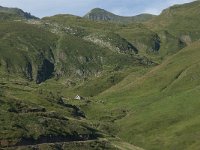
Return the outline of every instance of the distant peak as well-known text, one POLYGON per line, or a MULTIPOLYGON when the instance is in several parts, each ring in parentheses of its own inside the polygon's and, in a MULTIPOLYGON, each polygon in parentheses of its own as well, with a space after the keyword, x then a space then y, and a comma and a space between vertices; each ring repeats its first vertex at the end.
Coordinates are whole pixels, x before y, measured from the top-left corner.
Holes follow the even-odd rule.
POLYGON ((85 15, 94 14, 99 14, 106 13, 104 14, 111 13, 106 10, 101 8, 95 8, 91 10, 85 15))
POLYGON ((106 11, 104 9, 100 8, 94 8, 90 11, 106 11))
POLYGON ((0 13, 8 14, 13 15, 14 18, 17 19, 15 18, 20 19, 39 19, 37 17, 33 16, 29 13, 25 12, 22 10, 18 8, 6 7, 0 6, 0 13))
POLYGON ((107 11, 105 9, 99 8, 95 8, 90 11, 107 11))
POLYGON ((87 13, 84 17, 85 18, 95 21, 108 21, 118 23, 125 23, 138 22, 142 22, 152 19, 154 16, 150 14, 142 14, 135 16, 128 16, 130 17, 124 16, 120 16, 106 10, 101 8, 95 8, 93 9, 87 13))

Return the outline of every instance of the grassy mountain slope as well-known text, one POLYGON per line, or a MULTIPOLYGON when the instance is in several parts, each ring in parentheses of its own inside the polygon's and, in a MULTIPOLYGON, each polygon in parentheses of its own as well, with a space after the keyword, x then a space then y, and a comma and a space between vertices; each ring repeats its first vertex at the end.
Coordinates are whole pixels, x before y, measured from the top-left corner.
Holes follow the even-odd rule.
POLYGON ((166 55, 166 54, 175 53, 179 50, 185 46, 190 44, 190 43, 199 39, 199 34, 200 32, 199 25, 198 25, 200 21, 198 17, 195 16, 199 16, 199 11, 200 1, 193 1, 195 2, 188 3, 181 5, 176 5, 166 9, 157 17, 151 20, 146 24, 149 28, 155 32, 157 32, 163 44, 161 45, 167 45, 162 48, 161 49, 162 53, 166 55), (169 44, 171 43, 175 43, 173 45, 169 44))
MULTIPOLYGON (((114 149, 111 141, 100 141, 96 138, 104 137, 84 119, 85 115, 80 108, 69 101, 65 101, 61 97, 64 92, 66 98, 69 94, 65 91, 68 87, 64 83, 69 79, 82 79, 98 76, 102 74, 105 78, 107 74, 115 70, 117 74, 120 70, 141 64, 141 68, 145 66, 140 59, 135 56, 135 48, 123 38, 116 34, 104 33, 105 34, 110 34, 110 45, 117 47, 123 51, 117 51, 106 46, 99 46, 93 42, 86 40, 79 36, 64 32, 54 33, 52 30, 56 28, 49 29, 48 27, 44 29, 43 24, 33 24, 29 22, 19 21, 5 21, 0 24, 1 37, 0 42, 0 47, 1 53, 0 57, 1 63, 0 70, 1 82, 0 80, 1 102, 1 110, 0 114, 1 122, 1 135, 0 139, 1 147, 14 146, 22 146, 42 144, 49 146, 47 143, 52 143, 59 142, 63 143, 71 141, 89 141, 86 145, 86 149, 90 147, 90 139, 92 145, 106 149, 114 149), (51 85, 42 82, 50 78, 55 84, 51 90, 51 85), (35 82, 40 83, 40 86, 35 84, 35 82), (63 88, 63 93, 59 92, 63 88), (59 82, 55 80, 60 79, 59 82)), ((111 87, 114 83, 111 77, 111 83, 103 89, 111 87)), ((75 147, 80 144, 78 142, 73 146, 75 147)), ((118 82, 125 76, 121 76, 118 82)), ((75 84, 80 83, 74 80, 75 84)), ((116 143, 121 143, 118 139, 116 143)), ((83 102, 87 105, 87 101, 83 102)))
POLYGON ((38 28, 38 27, 19 22, 0 22, 1 29, 0 27, 1 33, 0 46, 1 56, 0 54, 1 64, 1 71, 8 75, 12 73, 20 74, 24 77, 30 80, 34 80, 39 83, 45 80, 51 76, 54 70, 53 62, 54 62, 53 54, 52 50, 55 45, 56 36, 50 33, 38 28))
MULTIPOLYGON (((131 43, 135 50, 133 50, 143 56, 150 56, 149 54, 153 54, 152 56, 155 56, 155 54, 159 54, 160 46, 160 41, 159 37, 156 32, 152 31, 142 24, 138 23, 134 23, 129 25, 122 25, 110 22, 105 21, 103 22, 95 22, 90 20, 75 16, 69 15, 57 15, 55 16, 42 18, 44 22, 47 22, 57 28, 61 28, 60 30, 64 31, 71 34, 81 37, 86 40, 95 43, 93 44, 103 45, 109 48, 115 49, 116 42, 118 42, 118 44, 121 48, 124 47, 128 47, 125 45, 131 45, 128 43, 131 43), (109 41, 105 38, 106 36, 110 38, 111 36, 111 41, 109 41), (57 27, 60 26, 62 27, 57 27)), ((54 30, 56 33, 55 29, 54 30)))
POLYGON ((53 23, 37 21, 28 21, 28 23, 21 21, 6 21, 1 23, 1 35, 2 35, 0 48, 1 52, 1 71, 6 75, 15 73, 20 75, 27 79, 36 81, 36 83, 40 83, 52 77, 56 77, 58 79, 62 77, 70 77, 83 79, 92 76, 96 76, 104 72, 117 68, 124 68, 129 66, 148 63, 148 61, 135 55, 139 50, 124 38, 115 33, 106 31, 102 32, 99 31, 95 33, 87 28, 79 27, 74 26, 60 23, 59 25, 53 23), (33 23, 37 22, 37 24, 33 23))
POLYGON ((194 30, 199 28, 197 25, 199 21, 199 18, 197 17, 194 20, 194 16, 197 16, 199 15, 199 11, 198 11, 200 3, 200 1, 193 1, 195 2, 188 3, 181 5, 176 5, 166 9, 157 17, 151 20, 150 23, 154 24, 154 28, 152 25, 153 28, 158 29, 166 28, 171 30, 175 32, 183 31, 187 31, 192 29, 194 30), (157 22, 156 23, 156 24, 153 23, 157 22))
MULTIPOLYGON (((92 147, 101 147, 105 149, 114 149, 110 141, 101 140, 97 139, 105 136, 96 130, 97 129, 92 128, 90 124, 85 121, 85 116, 81 109, 77 106, 71 104, 67 101, 63 100, 54 90, 52 91, 46 88, 40 88, 34 84, 20 78, 16 76, 12 76, 12 77, 9 81, 4 78, 0 78, 0 87, 1 91, 0 102, 0 118, 1 122, 0 133, 0 148, 8 148, 12 149, 13 146, 20 146, 18 149, 33 149, 37 147, 41 149, 49 149, 61 145, 67 149, 70 147, 74 149, 79 148, 81 144, 86 149, 92 149, 92 147)), ((17 147, 13 147, 14 150, 17 147)))
POLYGON ((95 21, 108 21, 118 23, 125 23, 123 24, 134 22, 144 22, 149 20, 153 18, 154 16, 155 15, 147 14, 141 14, 136 16, 130 17, 125 17, 116 15, 107 11, 103 9, 98 8, 94 8, 96 9, 93 9, 84 16, 84 18, 85 18, 95 21))
POLYGON ((143 147, 143 148, 155 150, 156 149, 199 149, 199 141, 198 143, 199 129, 199 113, 198 109, 199 103, 199 51, 200 45, 199 41, 191 43, 199 39, 199 31, 198 26, 199 20, 195 19, 198 14, 199 1, 197 1, 192 3, 175 6, 166 10, 158 17, 146 24, 149 27, 157 34, 161 42, 161 47, 160 51, 163 55, 177 53, 174 55, 169 57, 160 65, 153 69, 145 75, 139 75, 135 72, 129 75, 123 80, 114 86, 102 93, 96 100, 102 102, 95 105, 91 105, 89 109, 85 110, 90 117, 97 125, 101 129, 113 134, 118 133, 117 135, 127 141, 143 147), (98 115, 94 114, 98 109, 100 113, 98 115), (192 28, 189 26, 192 22, 192 28))
POLYGON ((99 43, 99 38, 97 37, 108 36, 107 33, 114 33, 121 36, 123 38, 133 45, 137 50, 140 55, 152 58, 154 58, 154 60, 157 60, 157 58, 163 58, 167 55, 170 55, 175 53, 186 45, 186 42, 181 40, 179 37, 174 35, 167 30, 166 31, 160 30, 162 31, 153 30, 147 26, 143 24, 139 23, 134 23, 126 25, 122 25, 110 22, 105 21, 103 22, 96 22, 85 19, 80 17, 68 15, 55 15, 57 16, 47 17, 43 18, 44 22, 47 22, 55 25, 56 26, 63 25, 62 30, 66 31, 69 33, 88 39, 88 36, 91 42, 96 40, 96 44, 99 43), (68 30, 71 29, 75 29, 75 33, 68 30), (99 36, 95 36, 95 40, 92 39, 94 39, 94 35, 98 35, 99 36), (107 34, 102 34, 105 33, 107 34))
POLYGON ((130 147, 137 150, 139 148, 121 141, 120 139, 117 139, 98 131, 91 121, 87 120, 85 113, 79 105, 83 105, 86 106, 92 102, 91 98, 81 101, 77 101, 73 100, 73 95, 69 98, 70 93, 68 93, 67 86, 54 80, 47 81, 39 86, 33 82, 30 82, 16 75, 10 74, 9 79, 3 76, 0 80, 0 102, 1 112, 0 110, 1 127, 0 147, 8 147, 8 149, 16 149, 9 146, 19 146, 19 149, 32 149, 36 148, 43 149, 54 149, 54 147, 59 147, 63 149, 80 149, 80 145, 84 149, 95 149, 93 147, 105 149, 125 149, 122 147, 130 147))
POLYGON ((175 55, 169 58, 160 65, 156 67, 146 74, 133 79, 133 76, 129 76, 115 86, 101 94, 97 99, 103 99, 106 103, 99 106, 92 106, 90 111, 88 113, 92 119, 98 118, 101 120, 106 116, 104 124, 111 122, 115 124, 113 126, 115 133, 119 129, 118 135, 124 139, 146 149, 192 149, 199 149, 199 142, 197 137, 199 136, 199 129, 198 124, 199 112, 198 108, 199 104, 199 58, 198 60, 199 54, 200 42, 198 41, 179 52, 175 55), (120 120, 120 117, 112 122, 112 118, 114 119, 115 115, 114 110, 121 110, 125 114, 120 120), (96 112, 98 108, 101 112, 98 116, 93 114, 93 108, 96 112), (186 57, 188 61, 185 61, 186 57))
MULTIPOLYGON (((20 146, 19 149, 80 149, 80 147, 84 149, 139 149, 131 144, 152 150, 184 149, 188 150, 192 149, 196 150, 200 148, 199 139, 199 104, 200 64, 199 60, 200 52, 198 11, 199 1, 187 4, 174 6, 166 10, 159 16, 145 23, 132 23, 126 25, 103 21, 95 21, 71 15, 58 15, 37 20, 5 21, 0 23, 0 121, 0 147, 13 146, 20 146), (79 101, 73 99, 77 94, 83 96, 83 100, 79 101), (150 58, 158 61, 158 65, 151 61, 150 58)), ((8 13, 3 12, 3 16, 7 17, 8 13)))

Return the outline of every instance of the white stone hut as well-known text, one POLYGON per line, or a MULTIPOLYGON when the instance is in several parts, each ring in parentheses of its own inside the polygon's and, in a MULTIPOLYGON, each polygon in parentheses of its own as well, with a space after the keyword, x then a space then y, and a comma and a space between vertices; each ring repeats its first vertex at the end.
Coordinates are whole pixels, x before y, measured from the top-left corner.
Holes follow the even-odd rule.
POLYGON ((84 98, 80 97, 82 96, 76 95, 74 99, 77 100, 82 100, 84 98))

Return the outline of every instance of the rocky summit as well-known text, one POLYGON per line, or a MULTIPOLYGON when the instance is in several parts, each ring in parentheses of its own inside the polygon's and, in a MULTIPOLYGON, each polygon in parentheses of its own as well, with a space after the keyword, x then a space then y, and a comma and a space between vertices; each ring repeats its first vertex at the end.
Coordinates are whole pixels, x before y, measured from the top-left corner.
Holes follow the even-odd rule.
POLYGON ((84 16, 84 18, 85 18, 95 21, 108 21, 116 23, 127 23, 140 22, 144 22, 149 20, 155 17, 155 15, 147 14, 141 14, 136 16, 128 17, 116 15, 103 9, 99 8, 94 8, 96 9, 93 9, 84 16))

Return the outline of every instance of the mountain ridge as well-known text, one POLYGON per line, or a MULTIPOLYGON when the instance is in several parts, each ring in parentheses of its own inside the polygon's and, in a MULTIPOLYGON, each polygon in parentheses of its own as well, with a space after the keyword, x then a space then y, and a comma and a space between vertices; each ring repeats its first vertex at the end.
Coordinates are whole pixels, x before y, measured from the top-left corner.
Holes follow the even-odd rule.
POLYGON ((0 6, 0 19, 2 19, 3 17, 3 15, 7 14, 7 17, 4 17, 5 20, 6 18, 9 19, 14 19, 12 18, 19 19, 40 19, 34 16, 29 13, 25 12, 22 10, 18 8, 13 8, 0 6))
POLYGON ((155 17, 155 15, 149 14, 141 14, 134 16, 120 16, 105 10, 100 8, 94 8, 85 15, 82 17, 95 21, 108 21, 118 23, 125 23, 140 22, 144 22, 149 20, 155 17))

